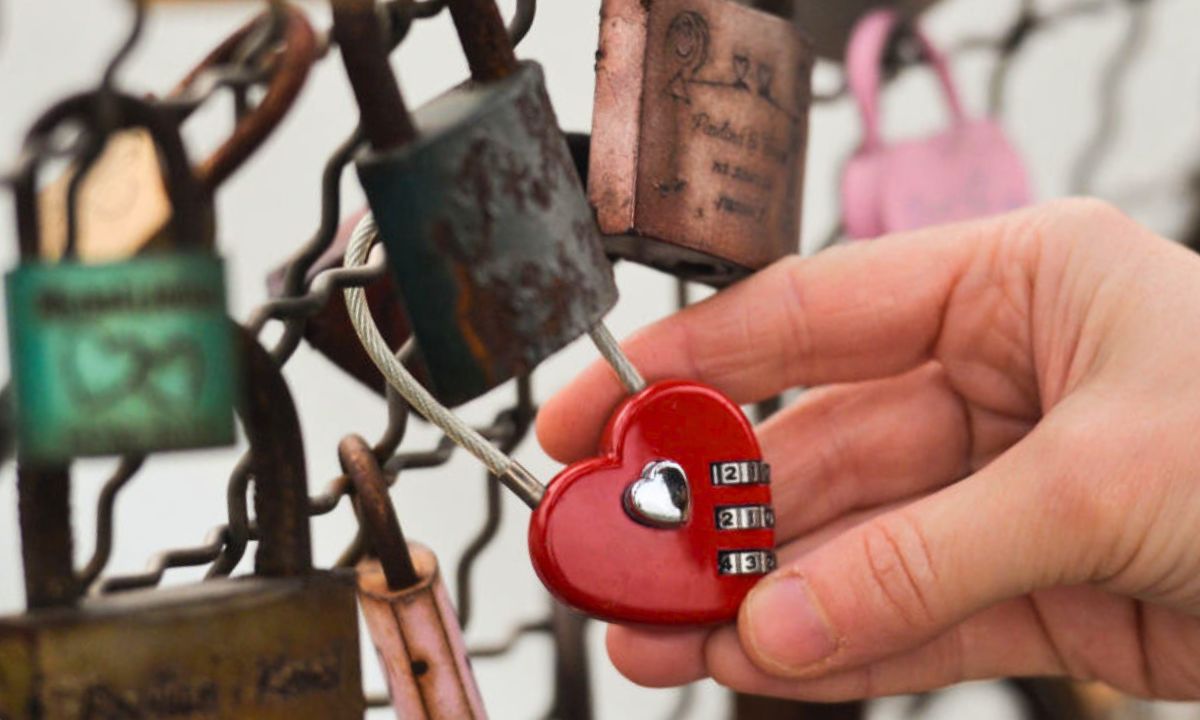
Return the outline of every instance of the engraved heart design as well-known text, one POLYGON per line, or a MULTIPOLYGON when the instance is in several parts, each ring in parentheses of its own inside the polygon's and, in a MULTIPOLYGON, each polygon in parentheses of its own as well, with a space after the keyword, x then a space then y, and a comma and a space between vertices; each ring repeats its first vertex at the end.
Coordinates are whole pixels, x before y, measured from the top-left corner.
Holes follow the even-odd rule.
POLYGON ((636 520, 652 527, 674 527, 684 524, 688 518, 690 507, 690 494, 687 476, 681 466, 671 461, 653 461, 645 466, 639 478, 629 485, 624 496, 626 510, 636 520))
POLYGON ((547 588, 562 601, 587 614, 615 622, 664 625, 702 625, 732 620, 745 594, 773 564, 774 532, 769 523, 770 491, 760 448, 751 426, 737 406, 715 390, 696 383, 673 381, 656 384, 625 401, 614 413, 601 439, 600 456, 569 465, 552 481, 532 517, 528 535, 533 566, 547 588), (734 527, 719 520, 732 508, 751 511, 735 515, 764 521, 734 527), (666 527, 642 521, 652 514, 673 520, 666 527), (686 503, 681 503, 682 489, 671 487, 679 480, 686 484, 686 503))
POLYGON ((144 403, 148 409, 165 412, 185 409, 198 399, 203 389, 205 360, 203 350, 191 336, 180 334, 157 347, 150 346, 137 334, 98 333, 80 335, 68 349, 62 361, 64 378, 75 402, 100 410, 112 408, 124 401, 134 400, 144 403))

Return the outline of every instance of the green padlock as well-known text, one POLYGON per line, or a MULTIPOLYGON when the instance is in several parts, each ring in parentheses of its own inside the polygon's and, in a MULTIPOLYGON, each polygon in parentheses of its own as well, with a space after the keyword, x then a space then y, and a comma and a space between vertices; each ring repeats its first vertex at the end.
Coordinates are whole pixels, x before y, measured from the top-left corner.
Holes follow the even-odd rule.
POLYGON ((18 450, 24 462, 43 464, 61 462, 74 457, 134 453, 224 445, 234 442, 235 357, 227 314, 223 262, 213 253, 211 200, 191 171, 176 124, 161 110, 140 99, 122 95, 91 93, 73 97, 55 106, 37 122, 27 138, 26 148, 40 147, 66 122, 82 122, 94 132, 94 117, 103 102, 113 111, 110 129, 146 128, 164 159, 165 182, 174 209, 166 242, 133 259, 101 264, 82 264, 76 259, 71 237, 62 263, 41 261, 37 197, 37 161, 32 152, 15 186, 22 263, 6 276, 10 352, 17 422, 18 450))

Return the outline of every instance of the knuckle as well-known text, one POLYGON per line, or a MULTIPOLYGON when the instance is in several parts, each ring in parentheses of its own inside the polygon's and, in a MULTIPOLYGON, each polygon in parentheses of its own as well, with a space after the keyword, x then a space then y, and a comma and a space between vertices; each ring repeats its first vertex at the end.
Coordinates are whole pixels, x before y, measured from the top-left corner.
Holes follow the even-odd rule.
POLYGON ((1079 197, 1054 200, 1039 206, 1033 211, 1035 234, 1038 241, 1045 244, 1058 244, 1072 246, 1084 244, 1089 247, 1099 244, 1115 242, 1124 243, 1141 236, 1145 231, 1120 209, 1106 201, 1095 198, 1085 198, 1079 197))
POLYGON ((933 557, 919 524, 902 511, 871 522, 863 528, 862 545, 869 582, 874 591, 874 601, 882 605, 882 609, 912 629, 926 628, 935 623, 937 616, 932 601, 937 578, 933 557))

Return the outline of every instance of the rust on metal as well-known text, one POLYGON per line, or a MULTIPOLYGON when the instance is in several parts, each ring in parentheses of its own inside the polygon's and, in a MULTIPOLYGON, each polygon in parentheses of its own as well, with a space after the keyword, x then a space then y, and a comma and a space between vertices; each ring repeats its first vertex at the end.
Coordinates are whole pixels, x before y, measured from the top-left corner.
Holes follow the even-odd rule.
POLYGON ((640 0, 603 0, 588 190, 610 252, 717 286, 734 280, 798 250, 813 52, 807 38, 790 20, 722 0, 657 0, 648 6, 640 0))
POLYGON ((251 449, 251 466, 254 479, 254 503, 260 537, 255 562, 255 574, 267 577, 290 577, 312 574, 312 560, 308 508, 308 494, 303 439, 296 409, 286 382, 270 354, 241 326, 235 326, 242 358, 242 401, 239 410, 251 449))
POLYGON ((359 109, 364 136, 374 150, 382 152, 402 146, 416 138, 416 131, 388 61, 389 45, 377 12, 375 0, 335 0, 333 4, 333 37, 337 42, 359 109))
POLYGON ((440 576, 436 558, 430 550, 418 544, 410 544, 409 551, 420 579, 418 584, 401 591, 390 591, 383 569, 375 558, 363 560, 357 567, 360 605, 388 683, 391 699, 397 717, 419 720, 482 720, 486 716, 454 610, 440 576))
POLYGON ((594 326, 616 302, 616 287, 575 167, 546 92, 540 66, 523 62, 516 73, 502 81, 462 86, 416 110, 417 125, 432 128, 417 146, 361 159, 357 170, 372 207, 431 379, 431 390, 444 405, 458 405, 535 366, 594 326))
POLYGON ((370 446, 361 436, 351 435, 341 441, 338 448, 339 458, 343 470, 351 480, 354 490, 354 500, 360 523, 378 558, 386 579, 388 589, 392 591, 404 590, 419 583, 420 578, 413 564, 402 530, 388 494, 388 484, 370 446))
POLYGON ((477 82, 491 82, 504 79, 517 71, 517 62, 512 45, 495 0, 448 0, 451 15, 468 61, 472 77, 477 82))
MULTIPOLYGON (((285 3, 283 7, 283 23, 281 45, 271 59, 272 71, 265 95, 255 108, 239 121, 227 141, 196 168, 197 177, 212 191, 238 169, 261 145, 288 112, 306 82, 309 72, 317 57, 317 45, 314 31, 303 12, 296 7, 285 3)), ((184 77, 171 92, 169 97, 181 97, 207 72, 216 67, 234 62, 236 53, 261 24, 270 20, 272 14, 268 11, 253 19, 229 36, 184 77)))
POLYGON ((71 527, 70 498, 70 475, 67 468, 30 468, 23 463, 18 466, 17 476, 23 565, 25 582, 26 606, 30 610, 73 605, 79 599, 82 590, 73 566, 73 535, 71 527))

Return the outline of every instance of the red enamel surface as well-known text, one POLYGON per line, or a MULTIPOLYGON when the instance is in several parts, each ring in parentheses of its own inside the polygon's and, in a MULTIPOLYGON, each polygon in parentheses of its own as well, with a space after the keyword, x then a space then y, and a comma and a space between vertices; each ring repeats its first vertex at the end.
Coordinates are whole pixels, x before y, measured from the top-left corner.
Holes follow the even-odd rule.
POLYGON ((714 507, 729 504, 771 504, 769 485, 715 487, 710 480, 710 463, 763 459, 751 426, 739 408, 714 389, 688 382, 672 381, 654 385, 620 405, 601 438, 601 456, 568 466, 553 480, 530 522, 529 541, 534 568, 548 589, 562 601, 589 615, 616 622, 661 625, 701 625, 733 620, 742 599, 761 576, 720 576, 717 570, 718 550, 774 548, 774 530, 717 531, 714 507), (680 463, 687 475, 691 494, 691 514, 685 526, 674 529, 656 529, 634 522, 623 508, 623 493, 649 461, 667 459, 680 463))

